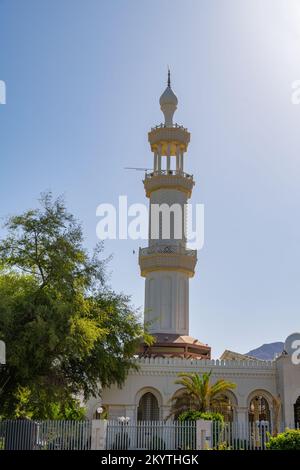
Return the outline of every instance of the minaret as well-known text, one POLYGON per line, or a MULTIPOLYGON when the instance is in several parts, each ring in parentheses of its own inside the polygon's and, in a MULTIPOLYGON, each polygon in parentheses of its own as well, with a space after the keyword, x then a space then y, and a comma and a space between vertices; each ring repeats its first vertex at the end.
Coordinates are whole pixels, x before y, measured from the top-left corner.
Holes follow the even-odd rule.
POLYGON ((156 338, 156 344, 149 349, 144 346, 141 351, 143 354, 180 356, 187 357, 210 357, 210 348, 189 336, 189 278, 193 277, 197 260, 197 251, 186 248, 185 228, 186 224, 185 206, 191 196, 194 183, 193 176, 184 172, 184 161, 190 138, 190 134, 187 129, 180 125, 173 123, 173 117, 178 105, 178 100, 171 87, 170 71, 168 71, 168 79, 167 86, 160 98, 160 106, 164 116, 164 123, 152 128, 148 134, 148 138, 153 156, 153 171, 146 174, 143 182, 146 194, 150 201, 149 208, 149 246, 139 250, 139 263, 142 275, 145 279, 145 323, 148 329, 156 338), (170 220, 170 227, 166 227, 170 220))

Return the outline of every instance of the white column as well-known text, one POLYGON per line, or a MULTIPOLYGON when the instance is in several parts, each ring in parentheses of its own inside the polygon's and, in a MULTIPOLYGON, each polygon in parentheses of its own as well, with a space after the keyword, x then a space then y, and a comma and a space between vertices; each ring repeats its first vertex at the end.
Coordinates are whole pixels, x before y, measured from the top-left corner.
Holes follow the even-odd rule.
POLYGON ((136 405, 126 405, 125 410, 125 416, 130 418, 130 422, 134 422, 136 419, 137 410, 136 409, 136 405))
POLYGON ((176 172, 179 172, 180 168, 180 149, 178 145, 176 147, 176 172))
POLYGON ((199 450, 206 450, 211 448, 212 446, 212 421, 206 420, 197 420, 196 423, 196 449, 199 450))
POLYGON ((108 420, 92 420, 91 444, 91 450, 105 450, 106 444, 107 421, 108 420))
POLYGON ((160 172, 161 170, 161 145, 159 145, 158 150, 158 154, 157 159, 158 157, 157 171, 160 172))
POLYGON ((171 167, 170 156, 170 143, 167 148, 167 171, 169 171, 171 167))
POLYGON ((158 157, 157 151, 154 152, 154 156, 153 171, 155 172, 157 171, 158 157))
POLYGON ((180 153, 180 169, 183 173, 184 169, 184 157, 183 159, 184 155, 184 153, 182 150, 180 153))
POLYGON ((247 427, 246 426, 248 423, 248 409, 249 408, 240 406, 241 407, 237 407, 235 411, 236 415, 236 420, 239 424, 239 425, 243 426, 247 427))
POLYGON ((169 405, 163 405, 161 406, 160 415, 160 419, 162 420, 166 420, 166 419, 170 414, 171 410, 171 406, 169 405))

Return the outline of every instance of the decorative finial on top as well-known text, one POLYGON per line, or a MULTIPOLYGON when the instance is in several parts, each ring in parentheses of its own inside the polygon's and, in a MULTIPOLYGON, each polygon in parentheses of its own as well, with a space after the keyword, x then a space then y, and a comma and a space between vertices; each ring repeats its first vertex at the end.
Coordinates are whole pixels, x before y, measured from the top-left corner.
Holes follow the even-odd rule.
POLYGON ((175 94, 171 88, 170 68, 168 66, 168 76, 167 87, 163 93, 160 98, 160 106, 165 118, 165 124, 168 128, 173 126, 173 116, 176 109, 177 108, 178 100, 175 94))

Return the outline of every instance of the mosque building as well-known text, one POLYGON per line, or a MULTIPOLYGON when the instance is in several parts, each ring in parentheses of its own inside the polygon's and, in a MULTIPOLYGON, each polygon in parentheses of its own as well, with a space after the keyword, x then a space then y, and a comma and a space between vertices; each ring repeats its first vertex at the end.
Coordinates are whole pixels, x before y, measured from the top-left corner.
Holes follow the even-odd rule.
POLYGON ((155 205, 163 205, 170 208, 175 204, 177 209, 169 212, 169 226, 167 231, 163 225, 163 215, 149 211, 149 245, 139 250, 139 263, 141 275, 145 278, 145 305, 144 312, 145 322, 156 341, 152 346, 141 345, 136 362, 139 368, 131 370, 122 388, 115 386, 103 390, 101 397, 95 397, 88 402, 88 417, 95 417, 100 406, 104 409, 107 417, 112 420, 124 415, 134 421, 163 420, 169 416, 171 399, 180 391, 180 386, 175 384, 178 372, 212 372, 212 381, 222 378, 236 384, 236 388, 225 395, 228 403, 225 419, 243 424, 255 421, 267 421, 271 423, 274 419, 274 398, 281 401, 281 421, 287 425, 300 421, 300 366, 293 363, 290 355, 285 351, 273 361, 264 361, 230 351, 225 351, 219 360, 211 360, 211 347, 191 336, 189 330, 189 281, 194 275, 197 263, 197 251, 188 248, 186 238, 186 213, 184 209, 192 195, 195 182, 193 176, 185 172, 185 160, 191 135, 185 127, 174 122, 173 118, 178 105, 178 99, 172 89, 169 72, 167 86, 160 98, 160 106, 164 116, 164 122, 152 128, 148 134, 148 138, 153 158, 153 169, 145 174, 143 182, 146 196, 149 200, 150 209, 155 205))

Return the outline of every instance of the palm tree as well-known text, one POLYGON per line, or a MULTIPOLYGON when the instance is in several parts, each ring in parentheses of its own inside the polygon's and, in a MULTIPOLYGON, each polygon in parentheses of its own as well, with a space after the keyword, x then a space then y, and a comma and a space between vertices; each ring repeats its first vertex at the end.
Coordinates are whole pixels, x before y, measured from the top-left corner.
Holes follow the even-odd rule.
POLYGON ((174 382, 184 388, 171 400, 171 411, 170 416, 172 415, 176 417, 185 411, 195 411, 204 412, 221 410, 221 409, 229 404, 225 396, 226 392, 235 388, 236 384, 227 381, 223 379, 219 379, 213 385, 210 382, 212 371, 208 373, 199 374, 197 373, 182 373, 178 374, 179 379, 174 382))

